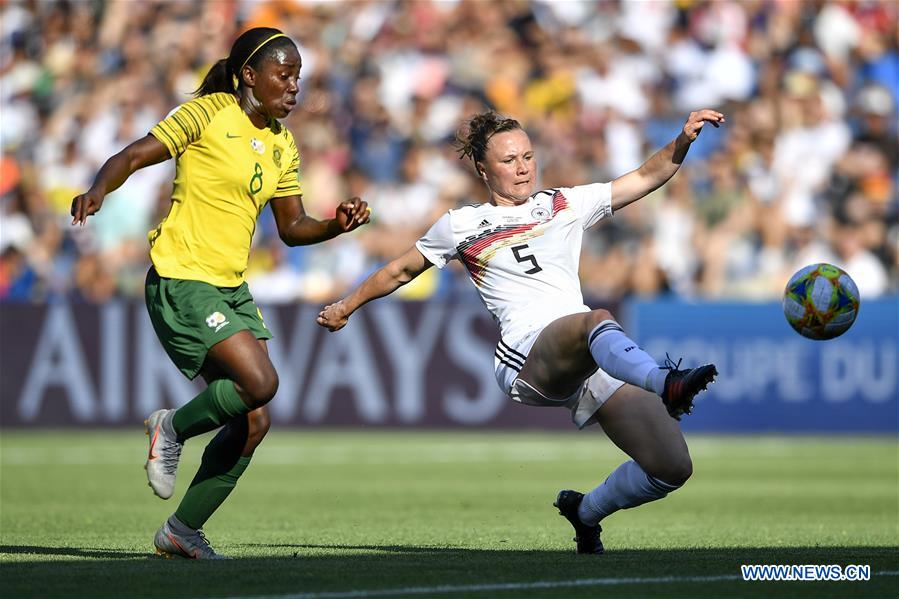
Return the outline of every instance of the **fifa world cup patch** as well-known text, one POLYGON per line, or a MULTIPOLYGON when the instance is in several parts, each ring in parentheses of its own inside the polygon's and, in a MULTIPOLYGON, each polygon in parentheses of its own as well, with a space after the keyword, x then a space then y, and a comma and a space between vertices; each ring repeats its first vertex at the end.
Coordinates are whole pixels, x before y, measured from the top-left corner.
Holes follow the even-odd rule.
POLYGON ((219 332, 223 327, 229 324, 229 321, 227 321, 225 316, 220 312, 215 312, 207 316, 205 321, 208 327, 213 328, 215 332, 219 332))
POLYGON ((259 154, 264 154, 266 148, 265 143, 255 138, 252 138, 250 143, 253 150, 259 154))

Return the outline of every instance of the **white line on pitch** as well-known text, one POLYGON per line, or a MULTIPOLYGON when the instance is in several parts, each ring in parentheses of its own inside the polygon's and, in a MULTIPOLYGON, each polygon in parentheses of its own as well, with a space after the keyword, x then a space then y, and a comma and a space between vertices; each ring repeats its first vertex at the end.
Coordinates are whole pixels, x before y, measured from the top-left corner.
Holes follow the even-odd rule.
MULTIPOLYGON (((656 577, 648 578, 602 578, 550 581, 541 581, 525 583, 506 583, 463 585, 451 585, 424 587, 415 587, 327 592, 317 592, 259 596, 254 599, 361 599, 375 597, 476 592, 531 590, 577 587, 635 585, 675 583, 694 583, 743 580, 741 576, 735 575, 711 576, 656 577)), ((873 573, 874 576, 899 576, 899 571, 885 571, 873 573)))

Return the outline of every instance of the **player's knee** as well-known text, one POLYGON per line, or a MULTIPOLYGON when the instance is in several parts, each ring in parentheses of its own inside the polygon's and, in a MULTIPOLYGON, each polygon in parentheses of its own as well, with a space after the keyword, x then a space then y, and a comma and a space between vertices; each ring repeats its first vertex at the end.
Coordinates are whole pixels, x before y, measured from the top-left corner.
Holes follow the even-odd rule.
POLYGON ((666 459, 657 465, 651 475, 660 480, 672 486, 679 487, 686 483, 688 479, 692 476, 693 470, 692 461, 688 453, 685 451, 667 457, 666 459))
POLYGON ((692 461, 689 455, 685 455, 682 459, 675 464, 670 475, 672 484, 676 484, 681 486, 687 482, 693 473, 693 466, 692 461))
POLYGON ((594 327, 605 321, 611 320, 614 321, 616 320, 612 313, 605 309, 599 308, 591 311, 590 316, 591 327, 592 325, 594 327))
POLYGON ((247 443, 248 449, 253 450, 260 445, 270 428, 271 424, 270 417, 267 410, 256 410, 247 415, 248 426, 247 443))
POLYGON ((242 386, 251 408, 256 409, 266 405, 276 395, 279 385, 279 379, 277 373, 273 368, 269 367, 256 372, 242 386))
POLYGON ((279 387, 279 379, 277 373, 271 368, 268 372, 266 372, 258 387, 257 396, 256 400, 259 406, 266 405, 276 394, 279 387))

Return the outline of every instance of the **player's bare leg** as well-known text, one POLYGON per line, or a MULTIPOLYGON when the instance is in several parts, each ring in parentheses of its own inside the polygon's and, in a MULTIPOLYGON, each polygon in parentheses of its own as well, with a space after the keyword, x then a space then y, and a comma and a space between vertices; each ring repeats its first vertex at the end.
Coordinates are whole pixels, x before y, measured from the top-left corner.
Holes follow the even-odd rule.
MULTIPOLYGON (((530 351, 518 378, 526 381, 547 397, 560 399, 568 397, 578 391, 583 383, 598 367, 589 350, 587 339, 591 322, 586 313, 566 316, 553 321, 543 329, 530 351)), ((612 317, 608 312, 603 311, 607 316, 612 317)))
MULTIPOLYGON (((267 406, 263 405, 246 414, 235 416, 223 426, 205 448, 200 467, 177 510, 160 528, 154 540, 158 554, 169 557, 173 555, 197 559, 222 559, 214 552, 200 529, 234 489, 239 478, 248 466, 254 451, 263 440, 270 427, 270 416, 267 406)), ((200 374, 207 383, 229 378, 229 369, 214 360, 208 360, 200 374)), ((253 343, 261 348, 263 354, 267 359, 267 348, 265 341, 253 339, 253 343)), ((246 391, 235 382, 238 392, 245 402, 246 391)))
POLYGON ((677 422, 670 417, 665 409, 651 393, 630 385, 624 385, 609 398, 597 412, 597 420, 609 439, 640 466, 646 474, 676 488, 683 485, 692 473, 692 463, 686 442, 677 422))
MULTIPOLYGON (((271 421, 267 405, 263 405, 246 414, 246 432, 242 433, 244 446, 240 455, 244 457, 249 457, 261 443, 270 428, 271 421)), ((215 380, 229 378, 228 373, 215 362, 209 361, 204 367, 200 374, 208 384, 215 380)), ((249 404, 252 400, 248 398, 247 392, 237 384, 237 390, 242 399, 249 404)), ((266 356, 268 356, 267 344, 265 340, 256 340, 266 356)))
MULTIPOLYGON (((657 396, 633 384, 626 384, 614 393, 597 412, 597 418, 611 440, 633 459, 620 466, 598 487, 586 495, 572 490, 564 490, 559 493, 554 504, 574 527, 578 553, 602 553, 604 549, 600 537, 600 519, 616 511, 659 499, 681 486, 692 473, 692 465, 686 445, 675 419, 680 414, 672 409, 667 396, 660 402, 657 396)), ((596 311, 559 318, 544 329, 531 350, 518 377, 548 397, 562 399, 578 392, 584 380, 594 372, 599 361, 590 350, 590 338, 596 329, 606 327, 620 329, 606 310, 596 311)), ((671 375, 675 375, 675 385, 682 385, 691 376, 711 377, 709 371, 665 369, 651 363, 651 359, 621 333, 618 339, 624 342, 625 353, 644 354, 636 359, 629 355, 623 359, 631 361, 612 375, 622 379, 622 372, 634 380, 644 379, 644 386, 652 387, 651 377, 663 375, 663 397, 672 384, 671 375)), ((708 381, 689 381, 693 388, 687 390, 688 397, 681 412, 689 410, 693 395, 708 381)), ((612 370, 622 364, 612 362, 612 370)))
POLYGON ((711 382, 717 373, 713 364, 680 371, 675 364, 659 365, 622 332, 621 328, 608 311, 598 308, 589 312, 574 314, 559 318, 543 329, 528 355, 519 377, 549 398, 565 398, 578 391, 582 382, 599 366, 610 376, 655 393, 660 396, 670 415, 678 420, 682 414, 691 412, 693 398, 711 382))
POLYGON ((692 463, 684 438, 676 421, 672 419, 663 405, 649 392, 626 384, 617 390, 596 413, 597 420, 610 439, 632 459, 618 467, 603 483, 585 495, 571 490, 561 491, 554 504, 575 528, 578 553, 602 553, 604 549, 600 539, 600 521, 617 510, 630 508, 663 498, 684 484, 692 473, 692 463))

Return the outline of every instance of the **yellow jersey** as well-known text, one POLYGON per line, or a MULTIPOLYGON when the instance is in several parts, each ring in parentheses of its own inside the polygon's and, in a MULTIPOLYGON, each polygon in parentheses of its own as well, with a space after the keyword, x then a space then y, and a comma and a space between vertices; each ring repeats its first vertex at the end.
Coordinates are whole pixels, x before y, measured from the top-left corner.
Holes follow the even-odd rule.
POLYGON ((274 119, 266 129, 257 129, 240 107, 236 97, 228 93, 214 93, 197 98, 182 105, 149 132, 166 146, 171 156, 177 158, 171 209, 157 228, 148 234, 151 261, 161 277, 203 281, 219 287, 235 287, 242 284, 258 216, 270 199, 302 194, 298 179, 299 156, 292 134, 274 119))

